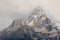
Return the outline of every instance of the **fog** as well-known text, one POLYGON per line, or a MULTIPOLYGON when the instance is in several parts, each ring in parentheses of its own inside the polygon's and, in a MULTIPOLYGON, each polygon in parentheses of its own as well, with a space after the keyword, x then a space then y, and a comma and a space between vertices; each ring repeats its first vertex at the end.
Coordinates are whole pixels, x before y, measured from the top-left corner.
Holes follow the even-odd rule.
POLYGON ((39 6, 44 10, 46 15, 47 15, 47 18, 48 16, 51 20, 60 22, 60 0, 0 0, 0 30, 2 30, 2 29, 7 27, 11 24, 13 20, 21 16, 26 17, 24 16, 28 16, 33 9, 38 6, 39 6))

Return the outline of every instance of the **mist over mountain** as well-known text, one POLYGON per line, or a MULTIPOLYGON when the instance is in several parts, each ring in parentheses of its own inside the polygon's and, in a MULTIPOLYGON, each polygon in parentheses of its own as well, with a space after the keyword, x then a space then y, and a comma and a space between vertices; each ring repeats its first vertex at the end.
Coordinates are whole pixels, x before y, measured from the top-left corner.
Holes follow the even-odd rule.
MULTIPOLYGON (((56 27, 55 23, 52 22, 45 14, 43 10, 44 9, 42 9, 39 7, 36 8, 32 11, 30 16, 25 19, 19 18, 20 19, 15 19, 9 27, 5 29, 0 32, 0 40, 35 40, 34 38, 37 38, 35 39, 37 40, 41 38, 39 37, 44 37, 43 33, 51 32, 52 33, 57 33, 58 32, 57 25, 56 27)), ((54 37, 58 35, 56 34, 54 35, 49 35, 50 37, 54 37)), ((47 34, 47 36, 48 36, 48 35, 47 34)), ((45 37, 46 37, 46 36, 45 35, 45 37)))

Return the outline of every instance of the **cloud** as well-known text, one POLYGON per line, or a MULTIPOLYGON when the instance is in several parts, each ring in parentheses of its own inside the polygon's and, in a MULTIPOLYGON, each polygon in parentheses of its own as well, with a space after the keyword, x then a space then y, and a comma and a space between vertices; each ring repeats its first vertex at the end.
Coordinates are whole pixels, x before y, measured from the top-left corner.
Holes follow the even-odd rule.
POLYGON ((2 25, 0 26, 5 25, 2 27, 0 29, 3 28, 5 27, 4 26, 6 27, 7 26, 8 26, 14 18, 17 18, 21 16, 25 16, 25 18, 28 14, 29 16, 29 14, 35 7, 39 6, 43 8, 45 12, 46 15, 52 20, 52 19, 55 20, 60 21, 60 7, 59 3, 60 5, 60 0, 0 0, 0 25, 2 25))
POLYGON ((5 17, 0 17, 0 30, 5 29, 3 28, 9 27, 7 26, 11 24, 13 20, 11 18, 5 17))

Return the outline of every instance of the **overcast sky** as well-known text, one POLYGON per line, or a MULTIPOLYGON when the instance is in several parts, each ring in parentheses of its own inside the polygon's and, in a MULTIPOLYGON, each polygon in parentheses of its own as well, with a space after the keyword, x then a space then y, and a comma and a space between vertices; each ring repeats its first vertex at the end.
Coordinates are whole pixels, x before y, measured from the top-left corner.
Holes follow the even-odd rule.
POLYGON ((20 15, 24 15, 24 16, 28 14, 32 11, 32 9, 38 6, 42 7, 44 10, 47 16, 51 19, 56 21, 60 21, 60 0, 0 0, 0 30, 6 27, 11 24, 14 19, 20 17, 20 15))

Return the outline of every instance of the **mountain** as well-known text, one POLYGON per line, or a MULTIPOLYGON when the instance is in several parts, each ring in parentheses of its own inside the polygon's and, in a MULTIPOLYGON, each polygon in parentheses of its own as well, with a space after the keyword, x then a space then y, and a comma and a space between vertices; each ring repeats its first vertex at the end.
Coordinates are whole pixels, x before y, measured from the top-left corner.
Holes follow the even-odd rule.
MULTIPOLYGON (((54 33, 57 33, 58 32, 58 30, 55 25, 53 25, 54 23, 52 23, 52 21, 45 15, 44 11, 40 7, 35 8, 32 12, 32 14, 25 21, 21 19, 17 19, 13 21, 12 24, 9 27, 3 30, 0 32, 0 40, 35 40, 35 39, 39 39, 40 37, 43 37, 44 35, 43 33, 52 32, 53 33, 54 32, 54 33), (53 29, 55 29, 53 30, 53 29), (36 38, 34 39, 34 38, 36 38), (23 21, 24 21, 24 22, 23 21), (55 30, 55 31, 54 31, 55 30)), ((54 35, 53 35, 54 36, 54 35)))

